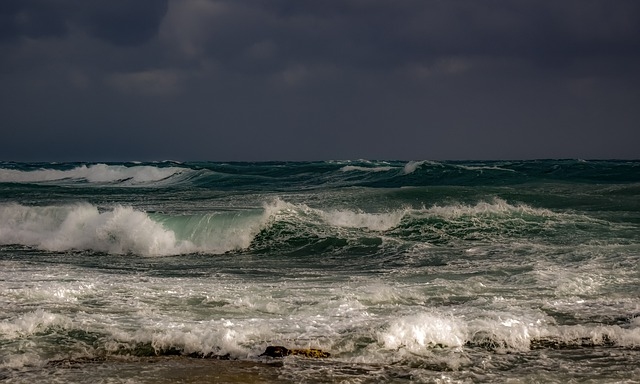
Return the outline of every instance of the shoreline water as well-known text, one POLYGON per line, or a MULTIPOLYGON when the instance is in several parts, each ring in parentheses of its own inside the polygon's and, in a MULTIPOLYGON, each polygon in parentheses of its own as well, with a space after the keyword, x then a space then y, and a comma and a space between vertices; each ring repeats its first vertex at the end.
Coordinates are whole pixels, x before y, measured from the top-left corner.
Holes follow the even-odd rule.
POLYGON ((582 348, 563 349, 540 349, 524 352, 496 352, 493 359, 491 355, 474 356, 474 351, 464 352, 469 360, 464 367, 455 369, 446 364, 418 362, 407 367, 393 365, 374 365, 336 359, 321 360, 295 357, 289 357, 281 359, 259 358, 244 360, 204 359, 179 356, 161 357, 120 357, 92 360, 69 360, 51 361, 42 367, 0 372, 0 379, 8 383, 32 383, 36 382, 87 383, 103 382, 122 383, 242 383, 250 384, 339 383, 422 383, 463 382, 486 383, 498 382, 527 383, 533 382, 564 383, 574 380, 598 383, 635 383, 640 374, 640 349, 604 348, 600 347, 582 348))

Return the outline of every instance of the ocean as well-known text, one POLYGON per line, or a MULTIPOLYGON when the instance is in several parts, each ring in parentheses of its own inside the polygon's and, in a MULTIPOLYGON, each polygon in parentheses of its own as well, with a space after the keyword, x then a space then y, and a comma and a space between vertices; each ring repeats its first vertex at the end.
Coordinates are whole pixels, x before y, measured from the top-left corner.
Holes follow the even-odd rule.
POLYGON ((541 160, 537 161, 358 161, 229 163, 215 162, 33 163, 0 162, 0 381, 11 383, 451 383, 507 382, 512 383, 640 383, 640 161, 541 160), (260 356, 268 346, 315 348, 331 354, 326 358, 260 356))

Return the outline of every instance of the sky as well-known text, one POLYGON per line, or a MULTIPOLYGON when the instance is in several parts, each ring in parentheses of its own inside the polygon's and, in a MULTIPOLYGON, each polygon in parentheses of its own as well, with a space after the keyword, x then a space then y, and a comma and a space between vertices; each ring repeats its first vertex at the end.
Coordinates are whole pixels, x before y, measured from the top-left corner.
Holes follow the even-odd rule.
POLYGON ((0 9, 0 161, 118 161, 183 160, 239 161, 359 159, 437 160, 535 159, 539 158, 640 159, 640 0, 132 0, 1 0, 0 9))

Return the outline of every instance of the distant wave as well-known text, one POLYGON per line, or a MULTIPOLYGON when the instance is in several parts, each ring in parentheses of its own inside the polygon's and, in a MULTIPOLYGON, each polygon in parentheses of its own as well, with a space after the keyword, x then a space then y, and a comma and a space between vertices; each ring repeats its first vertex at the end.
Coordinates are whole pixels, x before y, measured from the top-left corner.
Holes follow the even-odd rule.
POLYGON ((410 161, 406 163, 403 170, 405 175, 406 174, 410 174, 416 171, 417 169, 426 164, 429 165, 440 166, 443 164, 434 161, 424 160, 420 161, 410 161))
POLYGON ((464 185, 468 186, 517 185, 524 183, 545 183, 551 181, 589 183, 639 183, 636 161, 625 162, 607 161, 583 163, 575 161, 446 161, 439 162, 426 160, 405 162, 401 161, 368 161, 360 160, 337 162, 258 163, 228 163, 206 162, 181 163, 171 162, 146 163, 92 164, 64 163, 41 163, 37 164, 0 162, 0 183, 23 183, 83 186, 148 187, 193 187, 230 190, 266 189, 299 191, 305 189, 318 189, 344 187, 396 188, 409 186, 464 185))
POLYGON ((363 172, 383 172, 395 169, 397 167, 387 166, 371 167, 357 166, 349 165, 341 168, 340 170, 344 172, 358 171, 363 172))
POLYGON ((404 165, 403 172, 405 174, 409 174, 413 173, 424 166, 430 166, 440 168, 455 168, 468 171, 494 171, 517 172, 516 170, 511 169, 502 167, 495 165, 478 165, 470 163, 471 164, 461 164, 449 162, 444 162, 444 163, 426 160, 420 161, 410 161, 404 165))
POLYGON ((124 185, 140 185, 160 182, 176 176, 184 175, 193 171, 187 168, 171 167, 161 167, 137 165, 133 166, 98 164, 91 165, 81 165, 70 170, 47 169, 30 170, 0 169, 0 182, 13 183, 35 183, 69 181, 81 181, 102 184, 116 183, 124 185))
POLYGON ((515 172, 517 171, 511 169, 499 167, 497 166, 481 166, 461 165, 456 165, 456 167, 466 170, 475 171, 493 170, 509 172, 515 172))

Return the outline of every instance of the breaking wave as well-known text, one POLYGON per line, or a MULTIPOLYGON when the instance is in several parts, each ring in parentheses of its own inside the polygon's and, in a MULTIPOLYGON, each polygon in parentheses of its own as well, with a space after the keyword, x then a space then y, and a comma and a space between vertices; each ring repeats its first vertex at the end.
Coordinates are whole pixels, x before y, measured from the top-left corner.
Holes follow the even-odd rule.
MULTIPOLYGON (((534 349, 616 348, 635 349, 640 348, 640 324, 637 318, 633 318, 623 325, 583 324, 559 326, 543 315, 531 313, 527 315, 506 312, 468 313, 463 316, 434 310, 405 316, 387 317, 349 325, 349 320, 326 326, 325 335, 316 339, 312 346, 330 351, 333 359, 350 362, 357 350, 357 361, 361 363, 396 363, 406 364, 432 356, 434 352, 447 353, 443 369, 455 369, 466 352, 475 349, 503 352, 524 352, 534 349)), ((220 319, 185 323, 167 316, 151 319, 140 318, 139 322, 150 325, 136 330, 132 329, 101 327, 80 318, 75 319, 39 309, 17 317, 0 321, 0 338, 6 342, 38 336, 54 337, 77 352, 70 355, 78 359, 106 358, 110 356, 143 356, 147 357, 177 355, 200 358, 226 358, 239 359, 256 358, 273 340, 290 340, 290 344, 309 347, 309 342, 292 340, 291 324, 283 324, 283 319, 220 319)), ((0 363, 1 368, 18 368, 29 365, 56 364, 57 359, 68 358, 69 354, 53 355, 48 351, 35 351, 31 355, 6 360, 0 363)), ((310 326, 315 320, 293 315, 288 321, 297 321, 310 326)))
POLYGON ((315 253, 337 248, 362 247, 374 252, 385 244, 439 244, 471 239, 493 241, 508 237, 512 239, 519 234, 525 238, 537 233, 549 236, 564 225, 573 226, 577 222, 587 225, 602 225, 588 217, 567 215, 525 205, 513 205, 499 199, 489 202, 480 202, 474 205, 453 205, 397 209, 384 212, 366 212, 355 209, 320 209, 276 199, 256 209, 189 214, 149 213, 125 206, 116 206, 106 209, 87 203, 53 206, 29 206, 13 203, 0 205, 0 244, 15 244, 53 251, 84 250, 113 254, 136 254, 146 256, 163 256, 192 253, 219 254, 235 250, 266 251, 277 249, 285 252, 311 246, 315 253))
POLYGON ((117 206, 109 210, 102 211, 95 205, 85 203, 69 205, 40 207, 33 207, 16 204, 0 205, 0 243, 25 245, 52 251, 85 250, 115 254, 137 254, 147 256, 163 256, 198 252, 209 253, 221 253, 238 248, 246 248, 261 222, 260 213, 254 220, 250 215, 248 221, 237 218, 214 214, 198 216, 174 216, 152 215, 129 207, 117 206))
POLYGON ((625 325, 584 324, 559 326, 545 316, 529 316, 495 312, 475 317, 457 317, 434 313, 422 313, 399 318, 390 322, 378 335, 377 339, 386 348, 394 350, 402 349, 412 353, 419 353, 432 348, 479 348, 495 350, 518 351, 548 348, 557 349, 601 346, 606 347, 615 346, 629 348, 640 348, 640 330, 638 318, 633 318, 625 325))

